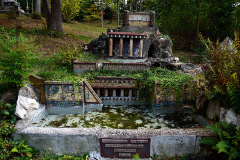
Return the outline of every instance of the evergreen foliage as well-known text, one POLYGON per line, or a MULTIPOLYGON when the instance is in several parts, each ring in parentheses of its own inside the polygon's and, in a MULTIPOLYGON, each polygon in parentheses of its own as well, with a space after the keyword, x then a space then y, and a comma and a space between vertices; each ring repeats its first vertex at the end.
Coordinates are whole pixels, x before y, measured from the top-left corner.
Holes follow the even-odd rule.
POLYGON ((235 126, 231 124, 229 124, 225 122, 219 122, 214 125, 207 126, 206 129, 209 129, 214 131, 218 136, 219 137, 205 137, 201 139, 200 143, 203 144, 212 146, 213 149, 218 151, 219 154, 222 153, 224 157, 225 158, 230 160, 240 158, 240 133, 239 129, 237 130, 235 126))

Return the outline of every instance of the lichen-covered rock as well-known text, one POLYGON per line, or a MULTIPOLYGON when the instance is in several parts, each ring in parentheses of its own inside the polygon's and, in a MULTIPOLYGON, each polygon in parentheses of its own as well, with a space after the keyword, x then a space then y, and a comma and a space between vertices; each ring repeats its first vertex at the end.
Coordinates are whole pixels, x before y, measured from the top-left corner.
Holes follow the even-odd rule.
POLYGON ((90 47, 92 51, 92 53, 97 54, 101 54, 104 50, 104 53, 107 53, 108 49, 108 36, 104 33, 103 33, 98 37, 100 38, 97 38, 91 41, 90 43, 90 47))
POLYGON ((148 55, 149 57, 158 58, 167 58, 173 55, 172 54, 170 43, 170 40, 166 38, 162 38, 159 36, 158 36, 152 41, 152 45, 150 46, 148 55))

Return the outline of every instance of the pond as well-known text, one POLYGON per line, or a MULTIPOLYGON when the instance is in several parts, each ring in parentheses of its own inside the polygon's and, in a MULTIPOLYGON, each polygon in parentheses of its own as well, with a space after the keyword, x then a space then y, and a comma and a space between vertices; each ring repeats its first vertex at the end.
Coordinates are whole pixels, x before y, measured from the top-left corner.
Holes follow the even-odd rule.
POLYGON ((87 113, 83 114, 47 114, 37 120, 32 121, 32 127, 43 127, 66 128, 102 128, 125 129, 158 129, 181 128, 197 128, 201 126, 191 115, 190 109, 182 108, 177 109, 172 113, 166 113, 162 114, 157 112, 152 114, 152 110, 149 107, 145 106, 104 106, 102 111, 91 111, 87 113))

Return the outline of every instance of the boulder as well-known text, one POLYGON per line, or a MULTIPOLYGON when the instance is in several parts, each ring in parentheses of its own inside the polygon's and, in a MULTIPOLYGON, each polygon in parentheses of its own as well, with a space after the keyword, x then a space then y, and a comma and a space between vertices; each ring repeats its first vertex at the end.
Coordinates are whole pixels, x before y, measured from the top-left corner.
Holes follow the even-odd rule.
POLYGON ((153 58, 152 57, 148 58, 145 62, 146 63, 150 66, 153 67, 158 67, 167 68, 168 62, 167 60, 163 60, 159 58, 153 58))
POLYGON ((21 96, 18 96, 17 104, 16 106, 16 110, 15 114, 20 118, 25 118, 26 114, 30 112, 35 109, 38 109, 39 107, 39 103, 34 99, 21 96))
POLYGON ((196 100, 196 108, 198 111, 202 111, 204 109, 204 105, 207 100, 207 97, 204 92, 199 92, 199 93, 196 100))
POLYGON ((103 33, 98 37, 100 38, 97 38, 91 41, 90 43, 90 47, 92 51, 92 53, 97 54, 102 54, 103 52, 106 53, 108 52, 108 36, 104 33, 103 33))
POLYGON ((23 86, 19 91, 17 103, 16 108, 15 115, 16 115, 20 118, 25 118, 27 114, 34 110, 39 108, 39 104, 38 102, 40 98, 40 94, 38 90, 34 88, 31 84, 26 84, 24 88, 23 86))
POLYGON ((208 105, 208 107, 206 113, 206 114, 209 119, 213 119, 215 117, 220 115, 220 103, 217 103, 211 100, 208 105))
POLYGON ((172 53, 170 44, 170 40, 166 38, 162 38, 159 36, 158 36, 152 41, 152 45, 150 46, 149 53, 148 52, 149 57, 158 58, 167 58, 172 56, 172 53))
POLYGON ((182 67, 182 68, 183 73, 191 74, 192 75, 201 74, 203 72, 202 68, 203 67, 199 65, 195 65, 191 63, 185 63, 182 67))
POLYGON ((7 92, 3 94, 0 100, 1 102, 6 103, 13 104, 16 102, 14 102, 16 97, 14 93, 12 92, 7 92))
POLYGON ((21 96, 31 98, 36 100, 37 101, 41 100, 40 99, 40 91, 35 88, 34 87, 34 86, 30 84, 26 84, 25 87, 20 88, 18 96, 21 96))
POLYGON ((235 113, 233 109, 232 108, 228 109, 226 109, 222 107, 220 109, 220 121, 224 121, 228 123, 231 123, 237 126, 237 128, 240 127, 240 115, 235 113))
POLYGON ((229 37, 226 37, 223 41, 222 43, 221 41, 221 49, 224 50, 229 50, 231 54, 233 51, 233 43, 229 37))

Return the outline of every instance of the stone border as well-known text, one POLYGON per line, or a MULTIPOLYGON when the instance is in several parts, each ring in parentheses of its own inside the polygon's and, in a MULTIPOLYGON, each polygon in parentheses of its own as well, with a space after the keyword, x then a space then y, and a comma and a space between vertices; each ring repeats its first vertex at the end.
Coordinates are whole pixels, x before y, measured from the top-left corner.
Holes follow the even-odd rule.
POLYGON ((53 153, 60 154, 72 154, 72 155, 88 153, 92 151, 100 152, 100 138, 106 138, 129 139, 144 139, 149 138, 151 139, 150 152, 151 155, 158 154, 164 154, 167 156, 181 155, 185 155, 190 153, 194 154, 198 154, 201 148, 199 142, 201 137, 210 136, 215 136, 215 133, 212 131, 204 129, 193 128, 185 129, 114 129, 92 128, 54 128, 32 127, 30 126, 33 119, 42 114, 46 114, 45 106, 40 108, 41 109, 35 111, 25 119, 18 121, 15 128, 18 130, 13 134, 14 139, 15 138, 27 139, 26 140, 27 145, 31 146, 39 150, 45 150, 53 153))

